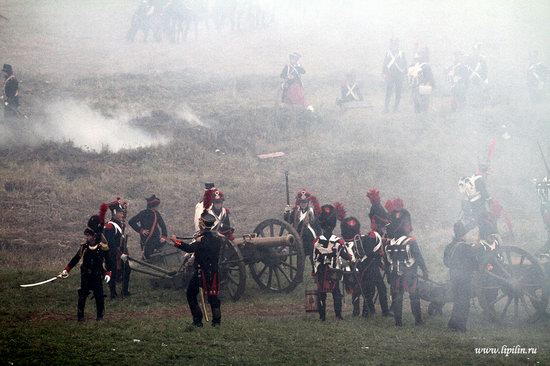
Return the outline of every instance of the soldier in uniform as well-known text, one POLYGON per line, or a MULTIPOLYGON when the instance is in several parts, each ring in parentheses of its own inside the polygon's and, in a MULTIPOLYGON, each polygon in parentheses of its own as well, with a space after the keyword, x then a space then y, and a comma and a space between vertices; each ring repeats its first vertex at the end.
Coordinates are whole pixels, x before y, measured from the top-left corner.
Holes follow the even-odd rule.
POLYGON ((531 53, 529 60, 529 65, 527 73, 527 84, 530 96, 531 101, 536 104, 541 103, 543 100, 546 84, 550 78, 550 68, 545 63, 541 62, 539 58, 539 54, 537 50, 536 50, 531 53))
POLYGON ((72 268, 82 259, 82 263, 80 268, 81 276, 81 285, 78 294, 77 317, 78 321, 84 321, 84 316, 85 304, 90 291, 92 291, 96 304, 96 320, 102 320, 104 315, 104 295, 102 282, 103 278, 107 284, 111 279, 111 262, 108 253, 108 246, 101 242, 104 219, 107 209, 107 205, 102 205, 99 214, 90 217, 87 228, 83 231, 86 239, 85 243, 81 245, 78 251, 59 275, 62 278, 67 278, 72 268))
POLYGON ((434 87, 434 78, 429 62, 429 53, 426 47, 415 54, 414 59, 414 63, 408 70, 408 79, 412 94, 412 98, 414 106, 415 113, 427 112, 429 108, 431 94, 434 87))
POLYGON ((234 229, 231 227, 229 215, 230 215, 230 210, 224 206, 225 195, 220 189, 215 188, 213 184, 208 183, 209 188, 205 188, 205 196, 209 197, 209 207, 204 207, 204 199, 195 206, 195 230, 200 232, 200 217, 205 210, 216 218, 216 222, 212 230, 216 231, 230 240, 234 240, 234 229))
POLYGON ((299 60, 301 57, 300 53, 294 52, 289 55, 289 62, 283 69, 280 76, 284 81, 281 86, 282 90, 282 102, 286 104, 296 105, 300 105, 307 107, 301 76, 306 73, 305 69, 300 65, 299 60))
POLYGON ((480 164, 478 172, 470 177, 462 177, 458 184, 459 190, 464 196, 462 207, 463 216, 462 219, 467 232, 478 226, 480 239, 486 239, 489 235, 498 233, 495 217, 489 212, 488 207, 491 203, 492 199, 488 192, 485 178, 488 172, 488 165, 484 164, 480 164))
POLYGON ((448 324, 449 329, 464 332, 466 329, 470 306, 470 300, 472 296, 472 279, 474 272, 479 270, 479 261, 484 251, 482 246, 478 243, 473 244, 465 242, 464 237, 466 233, 464 225, 460 221, 454 224, 454 238, 446 247, 444 253, 444 263, 450 270, 450 277, 453 305, 452 314, 448 324))
POLYGON ((354 73, 348 73, 344 82, 341 87, 340 92, 340 96, 337 100, 337 105, 342 106, 346 103, 350 103, 363 101, 363 96, 357 84, 356 79, 354 73))
POLYGON ((392 232, 392 238, 386 248, 386 258, 389 264, 391 289, 393 301, 392 307, 396 326, 402 326, 402 312, 404 291, 409 292, 411 310, 415 319, 415 324, 419 325, 423 324, 421 311, 420 298, 417 287, 417 271, 419 267, 422 270, 424 279, 428 280, 428 271, 419 247, 414 237, 410 236, 412 229, 410 212, 403 208, 398 209, 394 209, 391 215, 391 222, 389 232, 392 232))
MULTIPOLYGON (((221 302, 218 297, 220 282, 218 268, 219 257, 223 239, 214 229, 217 222, 216 218, 205 209, 199 218, 199 231, 194 235, 195 239, 189 244, 177 240, 175 236, 171 237, 175 246, 180 249, 188 253, 195 253, 194 266, 195 270, 187 288, 186 296, 193 319, 193 325, 196 327, 202 327, 203 313, 199 305, 197 298, 201 289, 206 296, 211 307, 212 315, 212 326, 219 326, 221 323, 221 302)), ((212 203, 205 193, 204 203, 207 208, 212 203)))
POLYGON ((109 253, 110 259, 113 264, 112 271, 114 280, 109 283, 110 295, 111 299, 117 298, 116 283, 118 279, 122 281, 122 292, 123 296, 129 296, 130 294, 128 290, 130 277, 130 266, 120 258, 125 254, 127 255, 125 228, 126 204, 119 197, 108 205, 111 211, 112 217, 109 222, 105 225, 104 231, 104 235, 109 247, 109 253))
POLYGON ((482 43, 476 43, 473 48, 472 54, 468 56, 466 63, 469 71, 469 78, 471 86, 477 87, 477 90, 480 92, 482 100, 481 101, 483 104, 487 102, 489 97, 488 92, 489 81, 488 80, 488 65, 485 56, 481 54, 482 43))
POLYGON ((19 85, 18 81, 14 75, 12 66, 8 64, 4 64, 2 70, 5 79, 4 84, 3 100, 4 108, 4 119, 12 119, 18 117, 19 113, 19 85))
POLYGON ((454 63, 448 70, 448 79, 450 86, 452 99, 451 106, 454 111, 461 110, 465 107, 466 101, 466 95, 469 83, 469 75, 470 75, 468 67, 465 63, 465 56, 463 51, 457 51, 454 55, 455 58, 454 63))
POLYGON ((313 270, 313 243, 317 237, 319 231, 316 217, 320 214, 320 207, 316 197, 305 189, 303 189, 295 196, 295 203, 294 207, 287 207, 286 211, 290 211, 289 217, 289 221, 296 230, 302 239, 305 255, 310 257, 311 264, 313 270))
POLYGON ((147 204, 147 208, 141 211, 136 215, 130 219, 128 223, 132 229, 140 234, 140 243, 144 258, 148 259, 151 254, 160 249, 165 242, 167 237, 167 231, 165 223, 161 215, 158 211, 158 208, 160 204, 160 199, 153 194, 153 195, 145 199, 147 204))
POLYGON ((395 102, 393 110, 396 111, 398 110, 401 97, 402 86, 405 74, 407 70, 407 63, 404 54, 399 47, 399 39, 391 39, 389 50, 386 52, 384 60, 382 73, 385 79, 386 83, 385 103, 384 110, 385 114, 389 111, 389 107, 392 95, 395 91, 395 102))
POLYGON ((338 219, 343 219, 345 215, 345 211, 340 204, 332 205, 328 204, 321 207, 321 212, 319 216, 319 222, 322 232, 314 243, 314 276, 316 281, 318 292, 318 296, 317 305, 321 321, 325 321, 326 317, 326 300, 328 292, 332 293, 334 304, 334 308, 336 319, 342 320, 342 293, 340 289, 340 282, 342 278, 342 273, 340 257, 346 260, 352 260, 350 256, 343 240, 333 234, 334 229, 338 219))

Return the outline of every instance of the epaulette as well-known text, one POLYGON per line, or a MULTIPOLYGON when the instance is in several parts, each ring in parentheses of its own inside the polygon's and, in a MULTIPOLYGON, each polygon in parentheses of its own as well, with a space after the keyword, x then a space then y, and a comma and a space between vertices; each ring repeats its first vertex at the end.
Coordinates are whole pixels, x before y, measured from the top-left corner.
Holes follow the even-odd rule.
POLYGON ((104 228, 107 229, 112 229, 114 227, 112 223, 110 222, 108 222, 105 226, 104 228))

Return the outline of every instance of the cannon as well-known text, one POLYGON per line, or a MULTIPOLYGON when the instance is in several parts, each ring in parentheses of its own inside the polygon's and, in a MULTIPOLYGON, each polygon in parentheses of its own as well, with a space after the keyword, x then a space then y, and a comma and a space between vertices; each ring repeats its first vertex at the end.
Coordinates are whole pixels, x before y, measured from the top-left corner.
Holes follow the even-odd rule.
MULTIPOLYGON (((549 297, 549 282, 547 274, 539 261, 525 250, 516 246, 501 246, 494 251, 486 252, 480 261, 479 271, 474 273, 473 282, 473 294, 488 319, 495 322, 518 324, 528 322, 536 322, 546 313, 549 297)), ((441 283, 419 279, 418 288, 422 299, 430 302, 428 309, 429 314, 439 314, 445 303, 453 301, 449 282, 441 283)))
MULTIPOLYGON (((277 219, 268 219, 259 223, 251 233, 243 235, 232 240, 224 239, 220 254, 219 266, 221 295, 227 296, 235 302, 242 296, 246 288, 247 272, 247 267, 253 279, 261 289, 272 292, 291 292, 303 279, 304 264, 305 260, 302 242, 299 235, 291 225, 284 221, 277 219)), ((155 287, 170 287, 179 288, 184 287, 192 272, 192 255, 187 254, 167 244, 162 250, 154 254, 146 261, 128 257, 132 270, 152 276, 151 284, 155 287)))

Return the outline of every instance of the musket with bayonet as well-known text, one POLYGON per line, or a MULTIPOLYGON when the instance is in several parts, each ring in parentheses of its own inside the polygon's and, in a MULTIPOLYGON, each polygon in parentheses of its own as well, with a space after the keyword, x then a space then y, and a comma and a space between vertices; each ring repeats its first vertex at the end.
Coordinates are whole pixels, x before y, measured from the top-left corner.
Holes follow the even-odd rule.
POLYGON ((286 222, 290 222, 291 211, 289 210, 290 204, 290 200, 289 181, 289 173, 290 172, 286 171, 284 172, 285 176, 286 198, 286 208, 284 214, 284 219, 286 222))

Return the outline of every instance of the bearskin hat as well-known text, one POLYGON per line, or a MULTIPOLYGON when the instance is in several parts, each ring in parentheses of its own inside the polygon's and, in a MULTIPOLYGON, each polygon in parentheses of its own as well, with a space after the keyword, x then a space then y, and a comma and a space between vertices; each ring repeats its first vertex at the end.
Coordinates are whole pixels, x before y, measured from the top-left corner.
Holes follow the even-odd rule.
POLYGON ((348 241, 352 240, 355 236, 360 234, 360 223, 358 219, 354 217, 345 217, 341 222, 341 227, 340 225, 341 233, 341 234, 344 240, 348 241))
POLYGON ((340 203, 338 202, 333 205, 329 204, 326 204, 321 207, 321 211, 319 215, 319 221, 320 227, 324 229, 332 230, 336 227, 337 220, 342 220, 345 216, 345 207, 340 203))
POLYGON ((398 210, 391 211, 390 218, 391 222, 389 226, 388 230, 392 236, 404 235, 408 235, 412 230, 412 224, 411 215, 409 211, 403 208, 398 210))
POLYGON ((154 194, 153 193, 150 197, 146 198, 145 199, 147 203, 147 208, 152 208, 156 207, 160 205, 160 199, 154 194))
POLYGON ((97 234, 102 234, 105 220, 106 213, 109 207, 106 203, 102 203, 99 210, 98 214, 93 215, 89 218, 86 229, 84 230, 84 234, 94 235, 97 234))

